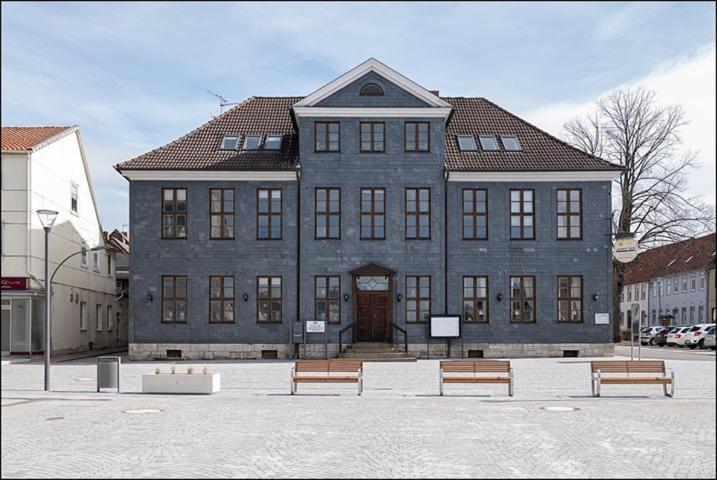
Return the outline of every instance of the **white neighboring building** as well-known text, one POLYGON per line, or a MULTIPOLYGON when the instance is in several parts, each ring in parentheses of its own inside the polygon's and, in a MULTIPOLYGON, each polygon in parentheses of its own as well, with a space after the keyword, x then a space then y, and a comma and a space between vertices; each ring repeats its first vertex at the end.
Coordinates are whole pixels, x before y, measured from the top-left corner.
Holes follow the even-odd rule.
MULTIPOLYGON (((75 127, 2 127, 2 185, 2 325, 1 336, 3 353, 40 352, 44 350, 44 232, 36 213, 38 209, 57 210, 59 214, 50 235, 50 272, 54 270, 63 259, 75 252, 105 245, 92 184, 79 129, 75 127)), ((117 329, 116 322, 115 252, 101 250, 77 255, 67 260, 54 277, 52 291, 52 353, 78 351, 126 345, 126 328, 117 329)))
POLYGON ((625 330, 629 330, 632 323, 640 320, 642 325, 647 326, 649 319, 649 287, 648 282, 637 282, 639 283, 629 284, 624 286, 620 297, 621 327, 625 330))

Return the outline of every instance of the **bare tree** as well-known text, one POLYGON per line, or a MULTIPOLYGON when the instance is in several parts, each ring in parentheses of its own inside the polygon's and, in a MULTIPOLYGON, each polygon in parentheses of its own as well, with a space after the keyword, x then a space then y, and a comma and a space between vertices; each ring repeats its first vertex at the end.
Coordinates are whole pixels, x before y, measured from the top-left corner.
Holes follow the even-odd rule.
MULTIPOLYGON (((633 232, 640 246, 647 247, 657 244, 681 240, 714 229, 714 209, 695 198, 685 195, 687 175, 697 164, 695 151, 683 151, 679 131, 686 123, 683 108, 677 105, 665 106, 658 105, 653 91, 640 87, 636 87, 613 92, 597 101, 595 111, 586 117, 573 119, 564 125, 567 140, 579 149, 625 167, 614 189, 613 225, 615 232, 633 232)), ((613 318, 615 342, 619 340, 620 334, 619 322, 620 308, 618 299, 624 283, 625 265, 614 261, 614 299, 613 318)))

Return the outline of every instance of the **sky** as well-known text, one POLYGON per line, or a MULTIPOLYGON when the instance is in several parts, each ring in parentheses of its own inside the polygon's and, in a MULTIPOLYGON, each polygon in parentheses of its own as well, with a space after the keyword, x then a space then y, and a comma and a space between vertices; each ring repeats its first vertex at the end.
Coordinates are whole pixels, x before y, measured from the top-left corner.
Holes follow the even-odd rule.
POLYGON ((104 229, 128 228, 128 184, 111 166, 165 144, 204 123, 219 112, 218 101, 206 91, 211 89, 235 103, 253 95, 306 95, 370 57, 375 57, 423 86, 447 96, 483 96, 558 136, 565 121, 591 111, 596 99, 617 88, 641 84, 655 90, 660 104, 682 104, 689 122, 681 134, 686 149, 698 152, 701 167, 690 173, 689 193, 715 205, 715 4, 711 2, 479 3, 228 3, 79 2, 75 3, 2 2, 1 39, 2 125, 80 125, 104 229))

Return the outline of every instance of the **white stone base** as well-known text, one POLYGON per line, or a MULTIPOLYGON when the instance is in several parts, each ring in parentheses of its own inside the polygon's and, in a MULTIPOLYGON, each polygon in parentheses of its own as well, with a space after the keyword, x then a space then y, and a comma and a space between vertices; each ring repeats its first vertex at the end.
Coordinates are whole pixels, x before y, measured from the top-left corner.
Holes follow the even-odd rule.
MULTIPOLYGON (((180 344, 158 343, 130 343, 129 348, 129 360, 186 360, 261 359, 263 350, 276 350, 278 359, 289 359, 294 353, 294 344, 180 344), (180 350, 182 354, 181 358, 167 358, 167 350, 180 350)), ((606 357, 614 355, 614 343, 568 343, 554 344, 464 343, 452 340, 450 351, 450 358, 467 358, 469 350, 482 350, 484 358, 516 358, 563 357, 565 350, 578 350, 578 357, 606 357)), ((410 354, 420 358, 446 358, 446 342, 432 341, 428 350, 426 343, 408 345, 410 354)), ((303 345, 299 345, 299 358, 324 358, 324 344, 306 344, 306 356, 303 345)), ((329 359, 338 356, 338 344, 328 344, 329 359)))
POLYGON ((201 373, 195 374, 177 373, 175 374, 152 374, 142 375, 142 393, 169 394, 212 394, 220 391, 220 373, 207 374, 201 373))

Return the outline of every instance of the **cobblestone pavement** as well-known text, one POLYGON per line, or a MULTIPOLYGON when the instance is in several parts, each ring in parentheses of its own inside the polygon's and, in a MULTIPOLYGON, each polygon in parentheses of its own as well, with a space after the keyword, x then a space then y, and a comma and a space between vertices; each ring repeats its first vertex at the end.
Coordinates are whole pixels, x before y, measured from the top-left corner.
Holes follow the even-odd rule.
MULTIPOLYGON (((588 359, 515 359, 516 397, 508 398, 505 385, 448 385, 445 398, 437 396, 437 360, 412 363, 367 363, 364 394, 359 398, 353 385, 300 385, 297 397, 288 395, 290 362, 210 362, 210 371, 222 373, 222 392, 213 396, 140 395, 140 375, 154 372, 155 362, 122 364, 123 393, 94 393, 96 363, 87 359, 55 365, 52 370, 53 392, 42 393, 42 364, 16 364, 2 367, 2 477, 325 477, 688 477, 715 478, 715 361, 667 361, 676 374, 676 399, 663 397, 661 386, 604 386, 602 399, 590 398, 588 359)), ((178 371, 183 372, 187 364, 177 363, 178 371)))

